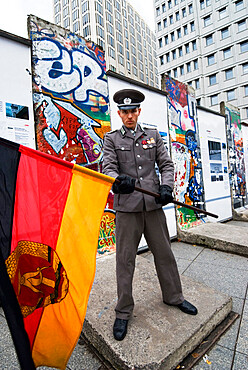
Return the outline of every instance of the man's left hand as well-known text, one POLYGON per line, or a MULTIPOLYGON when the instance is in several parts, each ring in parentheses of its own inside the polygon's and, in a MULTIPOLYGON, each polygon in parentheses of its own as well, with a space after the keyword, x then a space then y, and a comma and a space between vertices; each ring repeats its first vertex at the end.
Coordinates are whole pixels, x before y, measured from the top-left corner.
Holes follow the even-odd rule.
POLYGON ((167 185, 160 185, 159 192, 160 197, 159 198, 155 198, 156 203, 158 204, 162 204, 163 206, 167 204, 172 202, 173 200, 173 194, 172 196, 173 189, 172 189, 167 185))

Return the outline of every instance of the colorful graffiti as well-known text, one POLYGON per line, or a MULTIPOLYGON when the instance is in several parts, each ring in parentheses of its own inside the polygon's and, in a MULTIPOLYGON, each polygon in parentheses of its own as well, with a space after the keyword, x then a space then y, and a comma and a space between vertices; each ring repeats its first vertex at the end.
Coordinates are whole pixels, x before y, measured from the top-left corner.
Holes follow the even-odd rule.
MULTIPOLYGON (((82 165, 97 171, 101 171, 103 139, 106 132, 110 130, 110 121, 108 105, 109 101, 104 52, 96 45, 67 30, 33 16, 29 16, 29 34, 32 41, 33 96, 36 126, 37 149, 67 161, 82 165)), ((106 235, 106 239, 102 236, 99 242, 99 250, 107 250, 111 243, 108 234, 110 224, 105 222, 110 213, 108 208, 103 219, 106 229, 102 228, 102 235, 106 235)), ((108 201, 108 207, 112 202, 110 197, 108 201)))
POLYGON ((227 133, 227 137, 229 152, 229 173, 230 181, 232 192, 234 209, 235 209, 248 204, 246 185, 246 179, 245 168, 244 155, 243 138, 242 129, 239 110, 229 104, 225 104, 225 110, 227 133))
MULTIPOLYGON (((205 210, 201 158, 200 153, 198 132, 196 114, 196 104, 193 90, 186 85, 167 76, 164 81, 168 97, 169 133, 170 132, 172 156, 175 166, 175 182, 174 191, 176 200, 205 210)), ((186 229, 198 225, 203 222, 204 217, 184 207, 177 206, 177 213, 178 223, 181 229, 186 229)))

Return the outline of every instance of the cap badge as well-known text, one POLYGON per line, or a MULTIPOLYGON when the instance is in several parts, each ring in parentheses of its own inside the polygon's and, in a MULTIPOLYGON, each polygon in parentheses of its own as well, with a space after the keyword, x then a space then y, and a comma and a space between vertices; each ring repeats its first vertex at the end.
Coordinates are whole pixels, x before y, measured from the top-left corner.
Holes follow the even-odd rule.
POLYGON ((126 98, 123 100, 124 104, 127 104, 128 105, 132 103, 132 100, 130 98, 126 98))

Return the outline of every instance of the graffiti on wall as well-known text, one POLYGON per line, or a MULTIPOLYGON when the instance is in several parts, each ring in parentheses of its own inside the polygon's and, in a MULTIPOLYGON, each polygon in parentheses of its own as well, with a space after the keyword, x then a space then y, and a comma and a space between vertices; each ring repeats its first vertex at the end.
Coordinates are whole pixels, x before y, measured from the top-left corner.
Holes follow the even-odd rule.
POLYGON ((227 137, 229 152, 229 173, 233 199, 233 203, 234 209, 248 204, 246 185, 246 179, 245 168, 244 155, 243 138, 242 129, 239 110, 229 104, 225 104, 225 110, 227 133, 227 137))
MULTIPOLYGON (((204 199, 204 194, 201 159, 199 145, 199 140, 196 115, 196 103, 193 90, 189 90, 188 86, 167 76, 165 78, 165 85, 168 96, 169 132, 170 132, 172 156, 175 166, 175 180, 174 191, 176 200, 205 210, 204 199)), ((177 206, 177 213, 178 223, 181 229, 186 229, 201 224, 205 217, 194 212, 184 207, 177 206)))
MULTIPOLYGON (((34 107, 36 122, 36 129, 37 149, 67 161, 101 172, 103 151, 103 138, 106 132, 110 130, 110 121, 108 105, 109 101, 106 73, 106 65, 103 51, 96 45, 67 30, 33 16, 29 16, 29 34, 32 41, 33 94, 34 107)), ((112 201, 109 197, 106 213, 102 222, 101 235, 99 242, 99 249, 107 250, 111 243, 114 245, 114 236, 109 237, 109 228, 112 224, 107 219, 111 220, 109 210, 112 201)))

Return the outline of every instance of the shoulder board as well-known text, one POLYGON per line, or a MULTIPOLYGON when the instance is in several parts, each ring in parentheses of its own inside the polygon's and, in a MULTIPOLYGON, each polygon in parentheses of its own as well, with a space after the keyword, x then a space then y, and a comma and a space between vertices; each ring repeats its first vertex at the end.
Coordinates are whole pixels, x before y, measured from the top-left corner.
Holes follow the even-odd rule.
POLYGON ((115 130, 109 131, 105 134, 107 135, 108 134, 112 134, 118 131, 117 129, 115 130))
POLYGON ((147 130, 156 130, 158 129, 154 127, 142 126, 142 129, 147 130))

